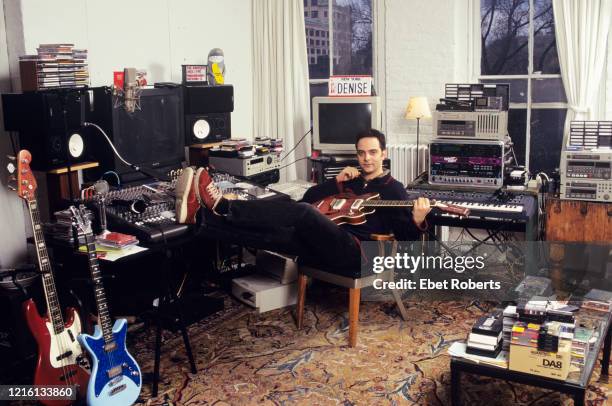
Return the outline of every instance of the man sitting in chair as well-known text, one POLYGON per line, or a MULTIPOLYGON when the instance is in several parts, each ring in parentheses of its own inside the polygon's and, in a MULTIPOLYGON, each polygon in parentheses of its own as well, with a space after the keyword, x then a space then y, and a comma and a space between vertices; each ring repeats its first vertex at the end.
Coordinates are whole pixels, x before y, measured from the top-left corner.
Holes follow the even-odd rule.
POLYGON ((321 213, 311 204, 338 193, 351 193, 357 195, 376 193, 384 200, 408 200, 408 195, 403 185, 391 176, 388 170, 383 169, 383 161, 387 156, 385 135, 373 128, 357 135, 355 142, 357 157, 363 173, 352 167, 346 167, 333 179, 312 187, 305 194, 301 202, 227 200, 221 193, 206 170, 200 167, 196 172, 191 167, 184 170, 176 185, 176 205, 177 221, 181 223, 195 223, 197 212, 203 207, 226 220, 231 225, 249 228, 255 227, 261 232, 262 226, 271 233, 281 228, 291 227, 301 252, 297 253, 305 262, 332 267, 351 268, 360 267, 361 257, 360 241, 370 240, 373 234, 394 234, 396 240, 407 241, 417 240, 421 232, 427 228, 426 217, 431 210, 428 198, 417 198, 411 211, 407 208, 380 208, 366 218, 367 222, 357 225, 344 224, 339 226, 321 213))

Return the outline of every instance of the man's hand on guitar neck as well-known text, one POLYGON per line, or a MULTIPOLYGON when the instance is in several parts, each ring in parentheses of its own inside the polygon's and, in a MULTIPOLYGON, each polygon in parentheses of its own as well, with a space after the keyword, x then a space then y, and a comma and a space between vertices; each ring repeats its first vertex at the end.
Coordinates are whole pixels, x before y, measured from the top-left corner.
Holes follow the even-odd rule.
POLYGON ((354 167, 346 166, 336 177, 336 182, 340 183, 354 179, 360 176, 360 173, 358 169, 354 167))
POLYGON ((424 228, 423 224, 428 214, 431 210, 430 202, 428 198, 420 197, 415 200, 412 212, 413 214, 413 219, 415 223, 419 228, 424 228))

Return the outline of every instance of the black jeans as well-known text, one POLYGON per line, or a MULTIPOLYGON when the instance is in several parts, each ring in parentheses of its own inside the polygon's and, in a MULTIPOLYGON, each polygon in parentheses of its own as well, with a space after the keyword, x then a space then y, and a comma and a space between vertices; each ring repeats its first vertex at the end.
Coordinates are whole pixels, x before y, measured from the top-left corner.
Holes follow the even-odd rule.
POLYGON ((299 248, 297 255, 301 257, 301 261, 313 265, 349 268, 347 267, 360 267, 361 251, 358 243, 354 237, 327 218, 309 204, 283 201, 246 201, 234 200, 229 202, 228 214, 225 218, 232 225, 244 228, 253 228, 259 232, 276 233, 281 229, 292 228, 292 237, 299 248))

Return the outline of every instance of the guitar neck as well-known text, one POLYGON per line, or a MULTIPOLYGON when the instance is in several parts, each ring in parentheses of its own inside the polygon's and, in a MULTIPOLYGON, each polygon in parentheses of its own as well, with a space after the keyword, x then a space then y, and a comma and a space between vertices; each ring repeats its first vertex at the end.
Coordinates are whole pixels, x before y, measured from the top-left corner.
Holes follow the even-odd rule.
POLYGON ((111 344, 114 340, 112 329, 112 320, 109 313, 105 290, 103 284, 103 280, 95 250, 95 242, 92 232, 84 234, 86 243, 89 266, 93 282, 94 282, 94 292, 98 313, 98 323, 101 329, 106 344, 111 344))
POLYGON ((55 333, 58 334, 63 331, 65 327, 61 309, 59 302, 56 288, 46 246, 40 219, 40 216, 36 199, 27 200, 28 209, 30 216, 39 265, 42 275, 43 284, 47 305, 49 317, 55 333))
POLYGON ((414 206, 414 201, 410 200, 366 200, 360 205, 366 207, 410 207, 414 206))

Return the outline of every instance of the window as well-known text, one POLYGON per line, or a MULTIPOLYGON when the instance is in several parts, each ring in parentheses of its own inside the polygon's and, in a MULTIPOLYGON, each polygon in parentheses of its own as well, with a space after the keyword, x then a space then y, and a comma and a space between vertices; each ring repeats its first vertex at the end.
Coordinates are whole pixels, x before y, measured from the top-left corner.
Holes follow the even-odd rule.
POLYGON ((317 6, 318 4, 318 0, 311 0, 311 6, 317 6))
POLYGON ((312 19, 313 18, 318 18, 318 11, 315 10, 311 12, 312 19))
POLYGON ((483 83, 510 83, 510 107, 508 128, 519 163, 527 165, 532 174, 540 171, 551 172, 559 165, 567 103, 561 78, 556 46, 552 0, 480 0, 480 28, 481 34, 480 79, 483 83))
MULTIPOLYGON (((315 61, 310 58, 309 71, 311 82, 311 96, 318 92, 319 86, 313 86, 327 81, 330 75, 371 75, 373 62, 372 57, 372 0, 329 0, 318 6, 327 8, 323 12, 321 18, 318 10, 311 18, 305 17, 305 25, 307 29, 315 32, 315 37, 320 37, 328 39, 315 44, 323 47, 315 61), (328 57, 333 54, 333 58, 328 57)), ((319 5, 316 1, 311 5, 319 5)), ((313 46, 308 41, 307 46, 313 46)))

